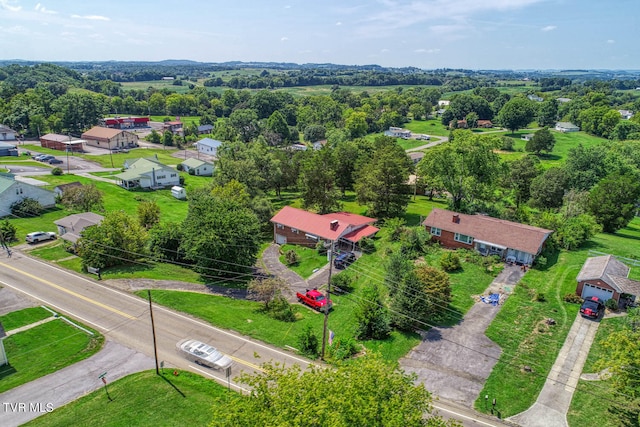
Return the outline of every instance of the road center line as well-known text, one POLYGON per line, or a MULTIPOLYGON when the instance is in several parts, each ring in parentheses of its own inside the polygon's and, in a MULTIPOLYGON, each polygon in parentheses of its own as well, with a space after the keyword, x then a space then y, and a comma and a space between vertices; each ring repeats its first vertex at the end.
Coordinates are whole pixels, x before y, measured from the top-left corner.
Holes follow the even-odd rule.
POLYGON ((114 308, 77 293, 55 284, 51 282, 40 278, 34 275, 22 271, 9 265, 4 263, 0 263, 0 265, 17 273, 21 274, 58 290, 95 305, 129 319, 132 320, 136 320, 137 318, 114 308))

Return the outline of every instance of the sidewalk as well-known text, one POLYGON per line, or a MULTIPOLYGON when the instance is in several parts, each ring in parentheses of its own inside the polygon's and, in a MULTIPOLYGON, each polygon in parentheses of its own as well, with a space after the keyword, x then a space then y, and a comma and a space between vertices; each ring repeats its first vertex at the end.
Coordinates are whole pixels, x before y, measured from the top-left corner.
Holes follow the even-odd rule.
POLYGON ((535 403, 528 410, 506 419, 518 424, 529 427, 568 427, 566 415, 591 346, 600 323, 596 321, 584 319, 579 313, 571 328, 563 346, 557 358, 535 403))

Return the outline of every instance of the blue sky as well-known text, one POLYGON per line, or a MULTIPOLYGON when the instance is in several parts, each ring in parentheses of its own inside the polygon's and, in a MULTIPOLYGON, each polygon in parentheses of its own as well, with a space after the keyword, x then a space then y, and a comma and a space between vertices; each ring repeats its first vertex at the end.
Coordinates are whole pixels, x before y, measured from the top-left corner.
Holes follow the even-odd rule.
POLYGON ((375 64, 394 67, 493 69, 640 69, 640 0, 429 0, 335 0, 283 1, 261 0, 200 0, 162 1, 117 0, 101 1, 56 0, 50 1, 0 0, 0 59, 18 59, 52 61, 142 60, 187 59, 206 62, 243 61, 292 62, 298 63, 375 64))

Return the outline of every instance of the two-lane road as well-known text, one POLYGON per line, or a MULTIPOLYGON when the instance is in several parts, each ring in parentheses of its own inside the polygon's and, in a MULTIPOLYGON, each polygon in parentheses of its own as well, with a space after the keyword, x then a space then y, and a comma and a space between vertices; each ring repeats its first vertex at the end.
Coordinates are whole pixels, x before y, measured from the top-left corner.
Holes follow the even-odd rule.
MULTIPOLYGON (((110 339, 150 356, 154 356, 152 331, 148 301, 74 274, 62 269, 25 256, 16 251, 11 259, 0 261, 0 285, 22 292, 43 303, 98 330, 110 339)), ((175 344, 183 338, 191 337, 215 346, 234 360, 233 376, 243 370, 249 372, 255 371, 261 363, 271 360, 289 365, 298 364, 305 368, 310 362, 293 354, 212 326, 204 322, 154 304, 153 311, 159 359, 168 365, 190 370, 190 363, 177 353, 175 344)), ((224 373, 206 369, 206 373, 225 381, 224 373)))

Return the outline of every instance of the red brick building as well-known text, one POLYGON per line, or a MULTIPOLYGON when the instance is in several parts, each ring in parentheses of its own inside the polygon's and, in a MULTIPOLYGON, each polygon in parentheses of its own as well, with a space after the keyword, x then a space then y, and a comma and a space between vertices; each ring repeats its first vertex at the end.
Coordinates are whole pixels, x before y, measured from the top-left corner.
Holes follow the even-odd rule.
POLYGON ((546 240, 553 231, 482 215, 468 215, 437 208, 434 208, 422 224, 431 235, 432 240, 440 242, 445 247, 454 249, 463 248, 476 250, 484 255, 498 255, 503 259, 521 264, 531 265, 536 256, 541 252, 546 240))
POLYGON ((345 212, 331 213, 322 215, 286 206, 270 220, 274 225, 274 241, 278 244, 294 244, 314 247, 319 240, 328 243, 335 242, 344 247, 354 248, 363 237, 370 237, 376 234, 379 229, 372 225, 377 219, 345 212))
POLYGON ((118 129, 126 129, 143 128, 149 126, 149 117, 115 117, 113 118, 107 118, 103 119, 104 127, 118 129))

